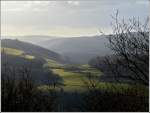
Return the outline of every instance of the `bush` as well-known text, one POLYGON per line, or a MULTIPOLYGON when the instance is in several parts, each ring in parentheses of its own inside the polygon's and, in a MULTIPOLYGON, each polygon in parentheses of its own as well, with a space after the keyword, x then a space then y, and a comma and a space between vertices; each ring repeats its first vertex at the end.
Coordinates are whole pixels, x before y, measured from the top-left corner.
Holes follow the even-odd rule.
POLYGON ((2 71, 2 109, 3 112, 11 112, 16 111, 21 112, 32 111, 53 111, 55 101, 57 96, 55 90, 50 90, 49 93, 45 93, 38 90, 36 86, 31 79, 31 74, 28 68, 24 68, 19 74, 20 77, 18 79, 15 75, 19 73, 13 69, 7 68, 7 71, 2 71))

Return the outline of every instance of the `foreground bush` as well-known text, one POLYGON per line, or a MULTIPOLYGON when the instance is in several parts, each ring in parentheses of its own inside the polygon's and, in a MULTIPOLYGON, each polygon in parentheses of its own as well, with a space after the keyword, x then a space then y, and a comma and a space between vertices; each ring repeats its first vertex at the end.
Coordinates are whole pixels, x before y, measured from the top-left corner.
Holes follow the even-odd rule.
POLYGON ((2 71, 2 96, 1 94, 2 102, 2 111, 4 112, 8 111, 7 112, 19 111, 17 112, 26 111, 53 111, 54 105, 56 98, 56 94, 54 90, 52 90, 47 93, 41 92, 41 91, 37 89, 37 87, 31 79, 30 71, 26 68, 23 69, 18 77, 15 76, 17 71, 12 70, 9 68, 8 67, 7 71, 2 71))
POLYGON ((97 90, 90 90, 84 97, 86 110, 89 111, 93 111, 110 112, 141 112, 145 112, 149 110, 149 106, 148 97, 144 96, 137 95, 128 93, 118 93, 108 92, 104 91, 104 92, 97 90))

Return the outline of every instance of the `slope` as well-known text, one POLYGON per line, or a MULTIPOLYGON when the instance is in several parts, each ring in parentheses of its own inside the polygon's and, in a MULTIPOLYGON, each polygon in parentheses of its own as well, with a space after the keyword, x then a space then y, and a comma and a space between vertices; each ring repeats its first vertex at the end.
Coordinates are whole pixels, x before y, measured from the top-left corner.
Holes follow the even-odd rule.
POLYGON ((1 46, 5 48, 17 49, 23 51, 27 54, 28 54, 41 58, 47 58, 55 60, 61 62, 63 62, 63 60, 61 56, 62 55, 60 55, 57 53, 47 49, 41 47, 36 45, 21 41, 17 40, 7 39, 3 39, 1 42, 1 46))

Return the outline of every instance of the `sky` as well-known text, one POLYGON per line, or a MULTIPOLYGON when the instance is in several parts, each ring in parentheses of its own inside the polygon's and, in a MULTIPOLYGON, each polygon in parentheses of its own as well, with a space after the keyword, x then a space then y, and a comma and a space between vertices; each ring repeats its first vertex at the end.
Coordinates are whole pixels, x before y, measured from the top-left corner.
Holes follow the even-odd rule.
POLYGON ((111 15, 115 14, 116 10, 119 10, 119 16, 124 18, 126 19, 134 17, 140 18, 140 20, 144 21, 144 19, 148 16, 149 12, 149 1, 147 0, 81 0, 79 1, 75 0, 73 1, 1 1, 1 35, 13 36, 32 35, 44 35, 53 36, 70 37, 87 36, 100 35, 100 30, 104 32, 106 34, 108 34, 112 32, 110 24, 112 20, 111 15))

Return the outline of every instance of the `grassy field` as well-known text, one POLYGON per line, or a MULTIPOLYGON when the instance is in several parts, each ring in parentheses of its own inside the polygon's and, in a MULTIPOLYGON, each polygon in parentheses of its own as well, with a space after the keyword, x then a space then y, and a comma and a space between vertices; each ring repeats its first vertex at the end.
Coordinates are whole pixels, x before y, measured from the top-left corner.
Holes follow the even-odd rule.
POLYGON ((19 56, 23 54, 25 52, 23 51, 11 48, 1 48, 1 51, 9 55, 14 55, 19 56))
POLYGON ((34 56, 26 54, 24 51, 12 48, 1 48, 1 51, 5 53, 5 54, 17 56, 22 57, 26 59, 31 60, 35 58, 34 56))
MULTIPOLYGON (((61 64, 57 62, 50 59, 46 59, 47 63, 42 66, 49 68, 54 72, 52 73, 54 73, 58 75, 63 78, 63 82, 64 86, 63 85, 64 90, 71 91, 76 90, 80 90, 80 91, 85 89, 84 84, 84 82, 83 82, 86 78, 86 74, 90 72, 92 74, 96 76, 100 76, 101 74, 101 72, 99 70, 92 68, 88 65, 73 65, 61 64)), ((42 87, 45 88, 45 87, 46 86, 42 87)))
MULTIPOLYGON (((146 87, 140 85, 136 87, 128 84, 122 83, 114 83, 100 82, 99 83, 97 78, 96 80, 94 76, 99 77, 102 75, 102 72, 96 69, 91 67, 87 64, 83 65, 69 65, 61 64, 55 61, 48 59, 47 58, 47 63, 43 66, 46 67, 50 68, 53 72, 54 73, 58 75, 63 78, 63 84, 65 85, 61 87, 66 91, 78 91, 83 92, 81 91, 86 91, 87 88, 85 86, 84 81, 87 81, 87 75, 89 72, 95 81, 96 82, 98 82, 97 89, 98 88, 102 90, 106 90, 116 92, 124 92, 132 89, 132 90, 134 93, 136 89, 138 91, 139 95, 148 95, 148 91, 146 87)), ((40 88, 45 90, 49 87, 45 86, 41 86, 40 88)))

